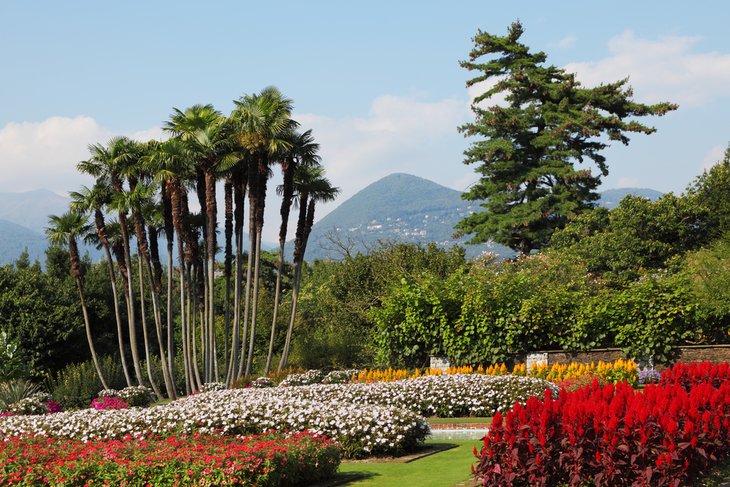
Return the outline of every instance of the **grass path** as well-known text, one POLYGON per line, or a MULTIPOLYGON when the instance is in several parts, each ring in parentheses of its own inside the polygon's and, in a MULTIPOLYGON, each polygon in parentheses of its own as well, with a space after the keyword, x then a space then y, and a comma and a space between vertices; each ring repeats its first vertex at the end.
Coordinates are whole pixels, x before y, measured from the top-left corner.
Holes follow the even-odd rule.
POLYGON ((457 446, 448 450, 424 457, 408 463, 372 462, 374 463, 344 461, 340 466, 337 485, 367 487, 415 486, 424 487, 450 487, 460 485, 470 485, 470 467, 474 460, 472 449, 480 445, 479 440, 450 440, 448 441, 427 441, 427 444, 451 444, 457 446))

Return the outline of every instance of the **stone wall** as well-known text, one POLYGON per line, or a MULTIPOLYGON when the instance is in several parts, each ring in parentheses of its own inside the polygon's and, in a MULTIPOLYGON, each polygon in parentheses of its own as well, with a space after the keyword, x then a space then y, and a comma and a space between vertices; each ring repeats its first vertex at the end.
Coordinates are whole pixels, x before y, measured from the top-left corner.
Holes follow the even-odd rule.
MULTIPOLYGON (((608 348, 577 352, 571 352, 560 350, 537 352, 547 354, 547 361, 548 365, 559 364, 565 364, 573 362, 589 364, 588 363, 601 361, 606 362, 612 362, 618 359, 627 359, 626 355, 619 348, 608 348)), ((730 344, 725 345, 707 345, 685 346, 678 348, 675 361, 690 362, 700 361, 723 362, 730 362, 730 344)), ((521 360, 524 364, 524 357, 515 357, 515 363, 521 360)), ((656 365, 661 368, 660 364, 656 365)))

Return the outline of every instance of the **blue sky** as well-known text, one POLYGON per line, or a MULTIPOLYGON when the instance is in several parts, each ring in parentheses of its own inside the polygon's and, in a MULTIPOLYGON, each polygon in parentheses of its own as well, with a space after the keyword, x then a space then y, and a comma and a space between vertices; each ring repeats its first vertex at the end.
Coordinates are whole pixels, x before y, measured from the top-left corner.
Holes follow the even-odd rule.
MULTIPOLYGON (((634 137, 629 147, 615 146, 606 151, 610 173, 602 188, 638 186, 680 193, 701 170, 720 158, 730 139, 726 115, 730 110, 730 35, 725 24, 730 16, 730 4, 669 1, 622 2, 536 1, 494 2, 483 1, 429 1, 189 2, 7 1, 0 3, 0 61, 0 192, 46 188, 63 193, 89 182, 75 172, 75 164, 86 156, 86 146, 120 134, 142 138, 159 137, 159 127, 174 107, 183 108, 195 103, 211 103, 226 114, 233 108, 232 100, 274 84, 295 102, 295 117, 317 137, 329 176, 343 191, 341 202, 366 185, 392 172, 412 173, 462 191, 476 179, 471 167, 462 165, 462 153, 469 142, 456 132, 456 126, 471 119, 465 81, 469 76, 457 63, 467 57, 476 29, 501 34, 518 18, 525 28, 524 43, 548 54, 548 62, 576 72, 586 86, 630 76, 636 101, 674 101, 681 109, 665 117, 644 120, 659 129, 655 135, 634 137)), ((266 233, 273 239, 277 225, 269 225, 266 233)), ((333 204, 319 212, 320 217, 333 208, 333 204)))

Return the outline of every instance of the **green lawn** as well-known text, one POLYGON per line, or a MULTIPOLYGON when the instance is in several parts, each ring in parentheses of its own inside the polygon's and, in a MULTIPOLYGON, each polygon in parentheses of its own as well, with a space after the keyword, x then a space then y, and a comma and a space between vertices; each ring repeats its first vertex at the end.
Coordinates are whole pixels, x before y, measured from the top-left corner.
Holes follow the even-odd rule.
POLYGON ((451 444, 457 447, 418 459, 408 463, 375 462, 371 463, 345 461, 340 465, 338 479, 343 482, 336 485, 353 486, 383 487, 402 486, 437 487, 450 487, 470 479, 470 466, 474 463, 473 448, 481 446, 479 440, 450 440, 448 441, 427 441, 426 444, 451 444))

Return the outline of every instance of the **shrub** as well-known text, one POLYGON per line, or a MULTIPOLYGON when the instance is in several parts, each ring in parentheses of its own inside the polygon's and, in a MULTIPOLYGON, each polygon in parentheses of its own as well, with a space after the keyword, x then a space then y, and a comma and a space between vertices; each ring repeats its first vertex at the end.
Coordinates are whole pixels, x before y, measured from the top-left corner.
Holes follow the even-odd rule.
MULTIPOLYGON (((92 362, 88 361, 77 364, 71 364, 62 369, 55 378, 51 381, 49 389, 54 399, 67 408, 86 408, 92 400, 103 388, 92 362)), ((110 356, 104 356, 99 361, 102 372, 109 386, 114 389, 121 389, 127 385, 120 365, 117 360, 110 356)))
POLYGON ((130 407, 144 407, 150 405, 155 399, 153 391, 149 388, 145 386, 131 386, 125 388, 118 392, 118 397, 124 401, 127 402, 130 407))
POLYGON ((41 437, 23 438, 13 437, 0 442, 0 485, 88 485, 89 478, 104 485, 150 485, 161 486, 184 485, 219 485, 238 484, 262 487, 308 485, 333 476, 340 462, 338 447, 334 442, 318 435, 305 432, 289 436, 273 433, 239 439, 208 435, 172 436, 166 439, 128 437, 118 440, 82 442, 75 440, 53 440, 41 437))
POLYGON ((0 411, 8 411, 11 405, 29 397, 36 393, 40 392, 40 387, 26 380, 18 379, 20 380, 11 380, 0 383, 0 411))

